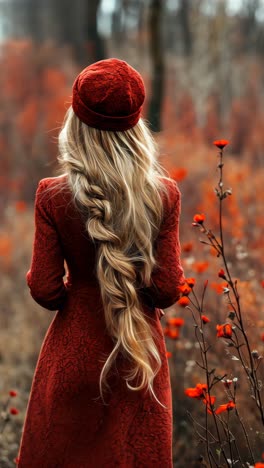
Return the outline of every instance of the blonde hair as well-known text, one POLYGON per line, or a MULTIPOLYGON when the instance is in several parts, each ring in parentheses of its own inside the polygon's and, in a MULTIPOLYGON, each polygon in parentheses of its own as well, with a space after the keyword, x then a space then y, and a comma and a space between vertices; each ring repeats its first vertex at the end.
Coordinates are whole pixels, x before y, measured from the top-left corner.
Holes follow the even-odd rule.
POLYGON ((102 391, 103 385, 110 387, 106 382, 106 377, 119 351, 133 364, 131 372, 126 375, 126 384, 129 389, 136 391, 146 388, 163 407, 155 394, 153 387, 154 378, 161 368, 161 359, 154 338, 156 331, 144 314, 136 289, 151 286, 151 274, 157 262, 154 253, 154 242, 158 234, 163 217, 163 207, 161 191, 166 192, 166 185, 161 178, 168 178, 157 160, 157 145, 145 121, 141 118, 133 128, 121 132, 100 130, 88 126, 79 120, 70 106, 66 113, 62 128, 59 134, 59 151, 58 162, 68 176, 68 183, 73 194, 73 199, 77 207, 86 214, 86 228, 92 241, 99 241, 97 253, 97 273, 104 310, 106 327, 115 344, 102 369, 100 376, 100 394, 103 398, 102 391), (127 383, 141 374, 141 381, 136 388, 127 383))

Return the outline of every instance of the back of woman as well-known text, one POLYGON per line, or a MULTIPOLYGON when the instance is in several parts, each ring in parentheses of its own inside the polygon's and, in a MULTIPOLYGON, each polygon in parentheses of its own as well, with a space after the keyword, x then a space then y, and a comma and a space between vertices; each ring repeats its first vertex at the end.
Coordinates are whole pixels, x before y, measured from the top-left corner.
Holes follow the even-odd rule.
POLYGON ((73 86, 72 104, 67 111, 59 137, 59 162, 61 167, 60 176, 43 179, 38 184, 35 202, 35 235, 31 265, 26 277, 31 294, 36 302, 47 309, 57 311, 43 341, 33 379, 19 451, 19 468, 152 467, 172 467, 172 396, 165 344, 160 319, 163 314, 162 309, 173 305, 179 297, 179 286, 185 281, 180 260, 179 230, 180 194, 176 182, 167 177, 157 158, 158 150, 147 124, 141 116, 145 93, 144 83, 139 73, 124 61, 113 58, 97 62, 87 67, 77 76, 73 86))

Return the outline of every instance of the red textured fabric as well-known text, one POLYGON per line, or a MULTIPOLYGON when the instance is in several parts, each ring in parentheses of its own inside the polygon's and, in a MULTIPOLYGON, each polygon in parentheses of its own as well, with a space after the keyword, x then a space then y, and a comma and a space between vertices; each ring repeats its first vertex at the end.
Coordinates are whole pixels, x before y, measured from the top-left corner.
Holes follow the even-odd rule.
POLYGON ((165 340, 160 320, 163 313, 162 308, 170 306, 179 298, 178 286, 184 281, 179 255, 180 249, 178 233, 180 208, 180 194, 175 181, 164 181, 170 186, 169 198, 164 198, 165 215, 156 244, 159 266, 152 274, 152 286, 140 290, 144 312, 155 333, 155 338, 162 360, 162 366, 153 383, 157 396, 167 409, 162 408, 148 393, 130 391, 122 377, 129 364, 120 354, 108 380, 111 390, 104 395, 107 406, 101 400, 99 390, 99 375, 107 356, 113 348, 113 344, 106 330, 99 287, 95 274, 95 263, 96 247, 89 238, 82 218, 72 202, 70 191, 66 184, 61 192, 57 190, 62 182, 67 182, 66 176, 43 178, 39 183, 35 201, 35 234, 31 266, 27 274, 27 281, 33 299, 46 309, 56 311, 42 344, 32 383, 19 450, 19 468, 133 468, 137 467, 172 468, 172 398, 169 369, 166 354, 165 340), (65 281, 65 259, 69 270, 65 281))
POLYGON ((73 85, 72 106, 74 112, 82 122, 94 128, 111 131, 124 131, 134 126, 139 120, 145 96, 145 89, 143 80, 140 74, 131 66, 125 61, 115 58, 111 58, 93 63, 84 69, 76 78, 73 85))

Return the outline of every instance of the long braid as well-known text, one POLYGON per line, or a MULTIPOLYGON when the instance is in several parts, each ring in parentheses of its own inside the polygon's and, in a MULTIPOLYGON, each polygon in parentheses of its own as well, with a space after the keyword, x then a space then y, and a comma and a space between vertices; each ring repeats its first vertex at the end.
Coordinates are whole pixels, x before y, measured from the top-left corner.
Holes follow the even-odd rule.
POLYGON ((153 381, 161 366, 161 359, 154 339, 155 331, 145 316, 137 294, 137 275, 145 285, 149 286, 151 273, 155 265, 155 259, 153 249, 153 241, 159 229, 162 215, 162 204, 158 189, 165 187, 158 180, 158 166, 149 154, 153 143, 143 124, 139 125, 139 133, 142 141, 136 146, 136 137, 132 134, 131 141, 122 142, 123 134, 115 142, 108 132, 101 132, 83 125, 70 110, 59 139, 61 154, 59 161, 67 172, 69 182, 76 204, 85 215, 86 228, 91 239, 98 242, 97 257, 97 273, 104 310, 106 327, 115 344, 103 367, 100 377, 100 392, 102 397, 103 384, 107 386, 106 377, 119 351, 134 365, 126 377, 127 387, 136 392, 147 387, 161 406, 165 407, 157 398, 153 389, 153 381), (142 377, 139 386, 132 386, 128 383, 136 377, 142 377), (137 195, 135 188, 137 180, 143 191, 137 195), (147 138, 150 147, 146 147, 142 136, 147 138), (74 138, 80 137, 76 145, 74 138))

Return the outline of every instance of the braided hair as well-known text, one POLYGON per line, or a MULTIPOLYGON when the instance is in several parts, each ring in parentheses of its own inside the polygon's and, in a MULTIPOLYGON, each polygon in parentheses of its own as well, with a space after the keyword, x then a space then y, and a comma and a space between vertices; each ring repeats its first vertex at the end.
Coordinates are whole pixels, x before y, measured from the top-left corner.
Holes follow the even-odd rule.
POLYGON ((145 389, 149 391, 163 408, 164 406, 156 397, 153 387, 153 381, 161 366, 161 360, 155 340, 155 330, 143 312, 138 293, 138 288, 149 286, 153 269, 156 264, 153 245, 159 231, 163 215, 161 191, 167 189, 159 176, 167 178, 157 160, 157 146, 145 121, 141 118, 133 128, 122 132, 104 131, 90 127, 79 120, 70 106, 67 112, 59 137, 59 163, 68 176, 68 183, 72 192, 74 202, 85 218, 86 229, 92 241, 97 243, 97 257, 96 272, 99 283, 107 330, 115 345, 103 366, 100 376, 100 393, 103 399, 103 385, 107 386, 106 377, 119 352, 126 356, 132 367, 125 377, 127 387, 134 391, 145 389), (136 387, 129 384, 136 377, 142 379, 136 387))

